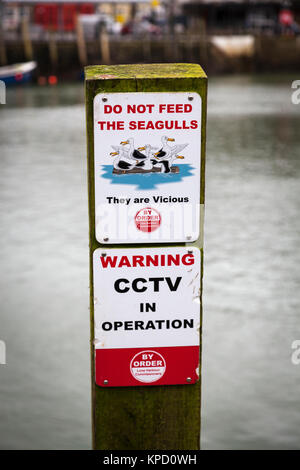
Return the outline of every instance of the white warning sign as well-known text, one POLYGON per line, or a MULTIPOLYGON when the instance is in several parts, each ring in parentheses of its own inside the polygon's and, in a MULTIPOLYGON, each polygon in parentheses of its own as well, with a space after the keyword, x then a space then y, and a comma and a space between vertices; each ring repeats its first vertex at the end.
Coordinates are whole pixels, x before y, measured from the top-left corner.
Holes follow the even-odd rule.
POLYGON ((95 207, 96 239, 102 243, 150 243, 195 241, 199 236, 201 151, 201 97, 196 93, 181 92, 165 93, 134 93, 99 93, 94 100, 94 141, 95 185, 95 207))
POLYGON ((119 249, 105 247, 95 250, 93 263, 94 277, 94 300, 96 383, 102 386, 114 386, 195 383, 198 379, 200 329, 200 280, 201 276, 200 251, 194 247, 135 248, 119 249))

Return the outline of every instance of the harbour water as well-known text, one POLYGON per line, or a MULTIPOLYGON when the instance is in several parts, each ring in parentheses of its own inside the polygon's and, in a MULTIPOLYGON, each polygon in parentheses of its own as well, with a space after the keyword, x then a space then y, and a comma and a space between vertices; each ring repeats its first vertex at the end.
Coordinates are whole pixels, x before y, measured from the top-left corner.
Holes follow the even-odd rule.
MULTIPOLYGON (((300 189, 300 106, 291 103, 291 82, 299 77, 238 76, 212 78, 209 87, 205 245, 203 351, 202 449, 300 449, 300 367, 291 362, 292 342, 300 338, 300 252, 299 247, 300 225, 299 209, 300 189)), ((0 107, 0 210, 1 216, 0 339, 7 343, 7 365, 0 365, 0 449, 89 449, 91 444, 90 415, 88 233, 85 146, 85 122, 82 84, 8 89, 7 104, 0 107)))

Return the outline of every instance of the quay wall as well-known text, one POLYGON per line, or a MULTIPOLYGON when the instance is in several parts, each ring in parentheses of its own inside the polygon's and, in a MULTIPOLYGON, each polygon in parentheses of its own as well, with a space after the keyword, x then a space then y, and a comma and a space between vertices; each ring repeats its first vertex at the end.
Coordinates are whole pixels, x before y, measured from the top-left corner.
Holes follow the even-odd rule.
POLYGON ((49 74, 53 73, 66 78, 74 78, 82 73, 83 66, 104 63, 108 63, 108 56, 110 64, 127 63, 192 62, 201 63, 208 74, 235 73, 284 72, 293 72, 300 71, 300 37, 285 37, 257 36, 253 38, 253 46, 251 52, 232 54, 217 47, 209 37, 187 36, 189 37, 152 39, 148 37, 142 39, 122 38, 110 37, 106 43, 106 58, 102 57, 103 48, 100 40, 86 41, 83 46, 85 50, 85 60, 79 52, 78 40, 71 41, 57 40, 53 43, 46 41, 32 41, 32 55, 28 57, 28 50, 22 40, 5 41, 6 57, 9 64, 33 60, 38 61, 38 74, 49 74), (53 46, 56 51, 53 55, 53 46))

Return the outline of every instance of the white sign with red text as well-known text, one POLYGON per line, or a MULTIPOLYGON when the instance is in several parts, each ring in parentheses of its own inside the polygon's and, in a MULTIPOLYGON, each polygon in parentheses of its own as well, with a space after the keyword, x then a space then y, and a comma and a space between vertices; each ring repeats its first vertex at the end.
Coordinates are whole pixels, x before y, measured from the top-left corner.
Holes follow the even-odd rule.
POLYGON ((201 156, 201 96, 194 92, 146 93, 128 92, 130 93, 100 93, 94 97, 94 151, 96 239, 101 243, 113 244, 118 243, 157 243, 195 241, 199 236, 201 156))
POLYGON ((198 380, 199 352, 200 304, 200 251, 194 247, 159 247, 161 248, 95 249, 93 261, 94 284, 95 358, 96 383, 101 386, 156 385, 194 383, 198 380))

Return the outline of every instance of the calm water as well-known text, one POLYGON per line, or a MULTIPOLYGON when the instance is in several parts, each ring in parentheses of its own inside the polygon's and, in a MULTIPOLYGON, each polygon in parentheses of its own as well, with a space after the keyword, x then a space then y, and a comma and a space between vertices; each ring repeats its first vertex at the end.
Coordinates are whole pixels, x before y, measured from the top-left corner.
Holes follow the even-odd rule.
MULTIPOLYGON (((230 77, 210 80, 208 133, 205 247, 202 449, 300 448, 300 367, 291 364, 291 342, 300 338, 300 252, 299 247, 300 225, 299 203, 300 193, 300 106, 290 104, 291 81, 300 77, 230 77)), ((86 449, 90 447, 90 394, 88 284, 88 237, 83 94, 81 84, 54 88, 35 88, 9 90, 7 104, 0 107, 0 207, 1 217, 0 338, 7 343, 7 366, 0 366, 0 449, 86 449)))

